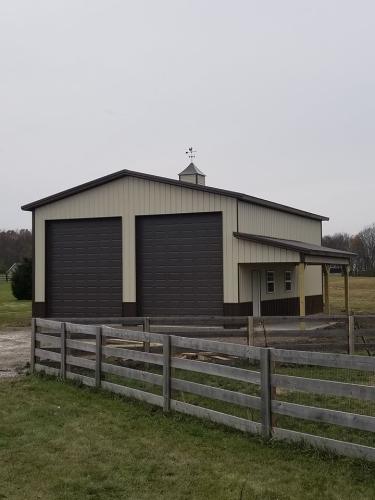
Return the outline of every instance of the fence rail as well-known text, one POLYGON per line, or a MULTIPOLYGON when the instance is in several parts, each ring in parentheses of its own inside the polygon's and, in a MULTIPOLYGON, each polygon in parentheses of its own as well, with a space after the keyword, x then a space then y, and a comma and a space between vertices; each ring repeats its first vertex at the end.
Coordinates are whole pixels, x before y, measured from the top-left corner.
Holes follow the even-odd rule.
POLYGON ((84 329, 88 325, 117 325, 133 327, 149 332, 163 334, 177 334, 181 337, 211 339, 238 339, 250 346, 259 347, 287 348, 296 350, 354 354, 359 353, 365 353, 372 356, 375 352, 375 315, 329 315, 314 315, 304 317, 296 316, 240 317, 236 316, 220 317, 216 316, 174 317, 114 317, 92 318, 53 318, 59 322, 69 322, 76 325, 76 333, 80 333, 80 323, 84 329))
POLYGON ((78 381, 91 387, 96 387, 162 407, 165 412, 172 410, 230 426, 237 429, 277 440, 301 441, 348 456, 375 460, 375 447, 338 440, 283 428, 277 425, 276 415, 292 417, 308 421, 325 423, 368 432, 375 432, 375 417, 371 416, 278 400, 275 395, 278 388, 307 393, 326 394, 365 401, 375 401, 375 386, 279 374, 274 372, 275 363, 282 363, 330 368, 341 368, 375 372, 375 358, 355 355, 332 354, 249 346, 166 334, 128 330, 106 326, 76 324, 65 322, 41 319, 32 319, 31 370, 78 381), (259 422, 174 398, 177 391, 253 410, 259 414, 259 422), (204 383, 209 375, 241 383, 237 391, 185 379, 178 376, 178 370, 204 375, 204 383), (175 353, 185 350, 224 355, 243 364, 238 366, 182 358, 175 353), (156 386, 161 394, 121 384, 117 378, 142 382, 156 386), (134 346, 152 342, 158 348, 161 354, 133 348, 134 346), (243 393, 243 384, 249 384, 257 390, 256 394, 243 393), (85 335, 85 339, 75 340, 70 337, 77 333, 85 335), (159 367, 160 373, 149 371, 149 365, 159 367), (129 360, 138 364, 126 367, 129 360), (119 360, 126 365, 116 364, 114 360, 119 360), (258 363, 258 369, 252 369, 254 363, 258 363), (106 375, 112 375, 114 379, 107 380, 106 375), (139 363, 143 363, 143 369, 139 368, 139 363), (80 373, 76 369, 87 370, 80 373))

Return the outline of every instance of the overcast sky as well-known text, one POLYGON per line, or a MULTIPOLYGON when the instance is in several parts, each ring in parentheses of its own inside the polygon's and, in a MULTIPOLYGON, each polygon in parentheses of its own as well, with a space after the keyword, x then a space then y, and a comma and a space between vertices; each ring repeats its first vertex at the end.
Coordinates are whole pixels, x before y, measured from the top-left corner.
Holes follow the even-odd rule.
POLYGON ((375 221, 374 201, 375 167, 375 63, 375 2, 362 0, 261 0, 165 0, 133 1, 117 0, 0 0, 0 228, 31 227, 31 214, 20 211, 20 205, 123 168, 175 178, 187 164, 185 149, 192 144, 198 151, 196 165, 207 174, 207 184, 249 194, 328 216, 332 219, 323 225, 325 234, 337 231, 355 232, 375 221))

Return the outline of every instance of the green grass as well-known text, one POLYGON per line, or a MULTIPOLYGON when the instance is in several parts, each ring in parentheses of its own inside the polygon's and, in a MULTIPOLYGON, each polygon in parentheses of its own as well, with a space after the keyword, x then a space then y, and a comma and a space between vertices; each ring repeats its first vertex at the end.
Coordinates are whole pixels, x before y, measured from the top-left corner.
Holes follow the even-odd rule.
POLYGON ((11 326, 26 326, 30 324, 31 316, 31 301, 21 300, 15 299, 11 290, 11 286, 9 282, 1 281, 0 284, 0 328, 11 326))
MULTIPOLYGON (((358 400, 354 398, 339 397, 330 395, 322 395, 297 391, 282 390, 277 392, 275 399, 303 405, 371 416, 375 417, 375 403, 371 401, 358 400)), ((284 416, 276 416, 276 425, 282 428, 289 429, 334 439, 375 447, 375 433, 348 428, 340 426, 311 421, 284 416)), ((306 366, 284 365, 276 364, 275 373, 293 376, 336 381, 364 385, 374 385, 374 373, 353 370, 328 368, 314 366, 306 366)), ((260 414, 258 410, 244 407, 180 391, 173 391, 173 398, 182 401, 250 420, 260 422, 260 414)), ((252 395, 260 396, 260 388, 256 385, 215 376, 175 369, 173 377, 177 378, 252 395)), ((112 375, 105 375, 105 379, 114 383, 139 389, 156 394, 161 394, 161 387, 143 382, 112 375)), ((161 373, 160 367, 155 366, 147 370, 156 373, 161 373)), ((137 363, 131 367, 145 370, 144 364, 137 363)), ((83 370, 84 374, 93 377, 93 372, 89 370, 83 370)), ((249 368, 249 364, 241 363, 242 368, 249 368)), ((260 368, 250 366, 250 369, 258 370, 260 368)))
MULTIPOLYGON (((350 308, 355 314, 371 313, 375 314, 375 277, 350 277, 349 285, 350 289, 350 308)), ((330 284, 329 288, 331 308, 331 313, 340 313, 344 311, 344 278, 340 276, 330 276, 330 284)))
POLYGON ((331 456, 285 444, 265 443, 258 438, 246 435, 195 419, 175 414, 165 416, 161 411, 150 406, 46 378, 28 377, 0 383, 0 498, 12 500, 37 499, 69 500, 88 499, 244 499, 373 499, 375 489, 375 465, 331 456))

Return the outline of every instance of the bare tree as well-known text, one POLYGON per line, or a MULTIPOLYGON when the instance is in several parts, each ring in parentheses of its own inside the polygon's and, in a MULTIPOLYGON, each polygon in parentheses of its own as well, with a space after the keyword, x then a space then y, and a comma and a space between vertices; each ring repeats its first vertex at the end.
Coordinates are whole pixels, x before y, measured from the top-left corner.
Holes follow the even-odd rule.
POLYGON ((325 246, 339 250, 350 251, 356 254, 351 260, 353 274, 375 275, 375 223, 366 227, 357 234, 352 236, 347 233, 336 233, 332 235, 323 236, 322 243, 325 246))
POLYGON ((356 237, 358 240, 358 250, 360 251, 361 265, 366 274, 375 274, 375 224, 364 228, 356 237))
POLYGON ((363 243, 359 235, 352 236, 352 251, 356 254, 352 261, 352 270, 353 274, 357 275, 366 273, 366 264, 364 258, 365 251, 364 248, 363 243))
POLYGON ((334 233, 336 234, 324 236, 322 239, 322 245, 327 247, 346 251, 350 251, 351 247, 351 242, 352 236, 347 233, 334 233))

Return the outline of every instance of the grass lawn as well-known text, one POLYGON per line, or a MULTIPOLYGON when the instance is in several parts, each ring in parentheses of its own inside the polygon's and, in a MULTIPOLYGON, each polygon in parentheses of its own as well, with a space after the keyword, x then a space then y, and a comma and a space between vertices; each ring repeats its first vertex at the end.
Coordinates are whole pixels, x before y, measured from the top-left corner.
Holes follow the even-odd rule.
POLYGON ((16 380, 0 382, 0 498, 13 500, 36 499, 72 500, 79 499, 250 499, 373 499, 375 488, 375 465, 327 455, 285 444, 265 444, 260 439, 202 421, 176 414, 164 415, 161 410, 144 404, 50 379, 32 376, 16 380))
MULTIPOLYGON (((364 313, 375 313, 375 277, 350 277, 350 302, 352 311, 357 314, 364 313)), ((332 313, 340 313, 344 311, 344 278, 340 276, 330 276, 330 285, 329 289, 331 304, 331 309, 332 313)))
POLYGON ((11 290, 11 286, 9 282, 1 281, 0 284, 0 327, 15 326, 25 326, 30 324, 31 316, 31 301, 21 300, 21 301, 14 298, 11 290))
MULTIPOLYGON (((334 439, 375 447, 375 433, 326 423, 312 421, 274 414, 278 427, 334 439)), ((359 400, 355 398, 342 397, 330 395, 309 393, 289 390, 279 390, 274 398, 281 401, 375 417, 375 405, 374 401, 359 400)), ((275 363, 274 368, 275 373, 323 380, 328 380, 365 385, 374 385, 374 376, 372 372, 364 372, 357 370, 353 370, 307 366, 298 366, 275 363)), ((213 399, 183 391, 172 390, 172 398, 181 401, 225 413, 257 422, 261 421, 259 410, 213 399)), ((260 387, 254 384, 232 380, 226 378, 183 370, 175 369, 172 377, 180 379, 251 395, 260 396, 260 387)), ((105 380, 116 384, 131 387, 162 396, 162 388, 158 386, 145 382, 109 374, 101 374, 105 380)), ((162 375, 162 368, 155 365, 146 366, 142 363, 127 362, 126 366, 162 375)), ((242 362, 235 365, 244 369, 252 369, 258 371, 259 367, 242 362)), ((94 371, 86 369, 75 369, 88 377, 94 377, 94 371)), ((114 358, 107 362, 117 364, 114 358)))

